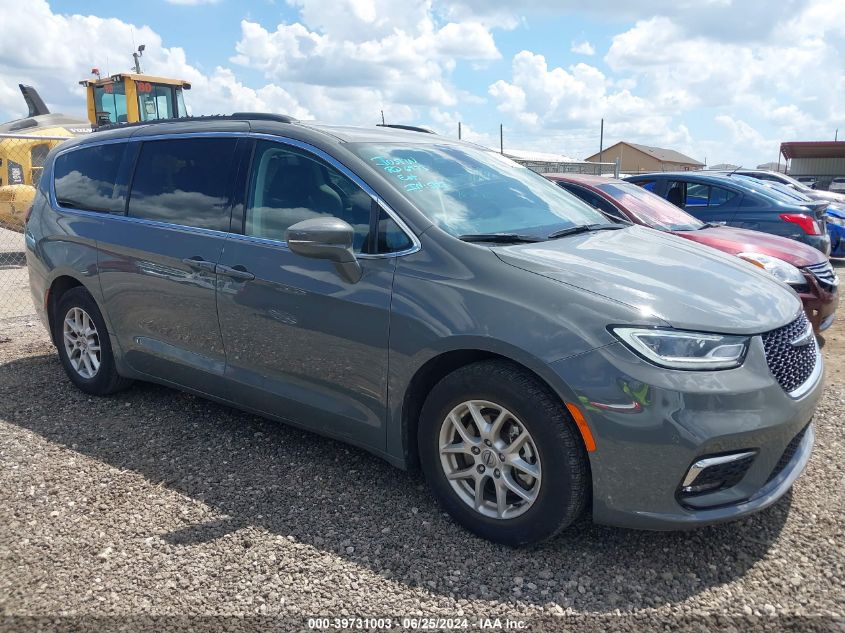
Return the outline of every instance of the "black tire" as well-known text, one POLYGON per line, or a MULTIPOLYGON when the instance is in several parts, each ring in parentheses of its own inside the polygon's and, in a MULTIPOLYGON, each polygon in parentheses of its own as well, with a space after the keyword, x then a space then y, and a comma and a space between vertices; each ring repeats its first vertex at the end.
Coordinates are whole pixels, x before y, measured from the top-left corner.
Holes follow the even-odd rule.
POLYGON ((422 409, 418 432, 418 442, 421 465, 434 495, 444 509, 461 525, 480 536, 495 542, 514 546, 535 543, 551 538, 581 515, 589 498, 590 478, 587 454, 580 433, 561 400, 542 382, 519 366, 505 361, 492 360, 479 362, 463 367, 444 377, 430 392, 422 409), (439 449, 441 425, 452 410, 462 403, 471 400, 485 400, 501 405, 517 417, 533 439, 542 467, 542 478, 533 504, 519 516, 503 519, 485 516, 469 506, 451 486, 441 463, 439 449))
POLYGON ((74 287, 63 294, 56 305, 53 322, 54 335, 60 359, 69 378, 78 388, 89 394, 100 396, 108 395, 127 388, 132 381, 119 375, 116 369, 113 353, 105 322, 95 301, 89 292, 83 287, 74 287), (93 377, 84 377, 73 366, 64 343, 64 335, 63 331, 65 318, 75 308, 79 308, 89 315, 95 326, 100 348, 100 365, 93 377))

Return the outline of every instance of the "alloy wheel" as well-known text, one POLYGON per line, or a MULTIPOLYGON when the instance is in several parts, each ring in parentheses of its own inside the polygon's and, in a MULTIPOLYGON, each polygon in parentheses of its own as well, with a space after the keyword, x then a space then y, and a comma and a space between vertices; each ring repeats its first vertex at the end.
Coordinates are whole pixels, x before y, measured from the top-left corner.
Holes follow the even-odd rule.
POLYGON ((73 307, 66 313, 63 324, 63 340, 64 348, 71 366, 82 378, 91 379, 96 376, 100 368, 101 356, 100 337, 93 319, 83 308, 73 307))
POLYGON ((443 419, 439 436, 439 454, 443 471, 452 488, 463 502, 484 516, 499 519, 510 519, 521 515, 533 505, 540 490, 542 474, 539 455, 533 438, 520 420, 503 406, 489 401, 471 400, 459 404, 443 419))

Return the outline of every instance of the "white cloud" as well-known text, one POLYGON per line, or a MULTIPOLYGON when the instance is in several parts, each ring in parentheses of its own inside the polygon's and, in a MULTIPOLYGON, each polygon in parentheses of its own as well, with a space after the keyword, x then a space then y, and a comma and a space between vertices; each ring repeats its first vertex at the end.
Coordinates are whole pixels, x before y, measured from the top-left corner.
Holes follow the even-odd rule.
MULTIPOLYGON (((620 139, 672 147, 709 162, 762 162, 773 158, 780 140, 829 138, 845 118, 845 12, 843 0, 643 0, 607 8, 572 0, 526 0, 517 5, 503 0, 344 0, 286 0, 299 14, 297 20, 272 26, 244 19, 238 41, 220 42, 221 50, 231 53, 231 63, 204 69, 152 29, 118 20, 53 12, 46 0, 28 0, 26 11, 19 11, 19 0, 0 0, 0 15, 16 15, 15 29, 6 29, 0 41, 0 120, 25 114, 24 103, 15 87, 18 82, 34 84, 52 108, 83 116, 85 95, 77 83, 95 66, 108 73, 131 68, 131 41, 147 45, 142 65, 150 73, 186 78, 194 87, 186 97, 194 113, 222 113, 237 110, 267 110, 329 121, 369 124, 379 121, 381 109, 389 122, 429 124, 452 138, 461 120, 465 138, 498 148, 498 121, 505 125, 506 145, 584 156, 597 151, 599 121, 604 116, 606 145, 620 139), (576 11, 617 30, 604 57, 570 65, 548 62, 542 39, 512 57, 507 71, 494 37, 495 29, 525 27, 508 37, 532 37, 531 27, 540 20, 554 19, 566 26, 564 14, 576 11), (467 91, 469 72, 494 73, 482 95, 467 91)), ((571 53, 595 55, 594 34, 564 33, 560 40, 571 41, 571 53)), ((218 0, 167 0, 185 5, 218 0)))
MULTIPOLYGON (((319 21, 324 31, 318 32, 301 23, 281 24, 271 31, 256 23, 246 20, 242 22, 242 36, 236 47, 237 55, 232 58, 233 63, 261 71, 268 80, 278 84, 295 85, 297 94, 308 94, 313 86, 326 86, 356 88, 372 95, 371 108, 391 103, 400 103, 415 106, 455 106, 460 92, 448 81, 457 60, 490 61, 500 57, 491 33, 480 24, 471 22, 450 22, 437 29, 429 17, 421 18, 415 25, 399 20, 410 30, 395 28, 389 33, 385 32, 382 13, 372 13, 365 2, 351 20, 373 24, 374 39, 349 39, 346 34, 351 31, 347 20, 342 26, 332 19, 319 21)), ((309 4, 302 9, 307 13, 310 8, 309 4)), ((371 33, 362 27, 361 32, 371 33)))
POLYGON ((489 147, 498 147, 498 137, 493 134, 476 129, 472 124, 468 122, 469 118, 464 116, 459 112, 450 112, 441 110, 437 108, 431 108, 428 114, 431 121, 430 126, 439 133, 447 137, 456 138, 458 133, 458 122, 461 122, 461 139, 470 142, 489 147))
MULTIPOLYGON (((25 12, 18 12, 17 28, 7 30, 0 42, 0 85, 13 86, 20 82, 35 85, 46 102, 56 110, 85 117, 85 100, 83 88, 78 85, 79 80, 89 77, 91 68, 98 67, 103 73, 129 70, 132 62, 131 50, 125 43, 133 41, 145 43, 146 49, 142 62, 144 71, 154 74, 182 78, 192 83, 192 89, 185 97, 194 113, 224 113, 240 110, 284 111, 306 118, 312 114, 284 89, 270 84, 258 89, 252 89, 242 84, 229 69, 219 67, 207 74, 188 63, 183 49, 177 47, 165 48, 159 35, 149 27, 133 25, 114 19, 104 19, 92 16, 54 14, 45 0, 31 0, 25 12)), ((6 114, 3 120, 26 114, 24 102, 17 90, 0 90, 0 113, 6 114)), ((0 13, 8 14, 12 0, 1 0, 0 13)))
POLYGON ((767 139, 756 129, 743 120, 737 119, 727 115, 718 115, 715 119, 715 121, 726 128, 732 138, 738 142, 746 146, 751 145, 756 151, 764 151, 773 147, 777 143, 773 140, 767 139))
MULTIPOLYGON (((845 4, 837 0, 821 0, 803 4, 787 18, 777 22, 764 18, 770 37, 751 46, 746 42, 713 38, 707 35, 691 35, 689 26, 669 17, 655 17, 637 22, 633 27, 615 36, 604 60, 615 74, 635 77, 640 90, 658 110, 676 112, 675 119, 695 110, 711 112, 724 138, 720 148, 711 146, 709 139, 702 139, 702 146, 734 156, 754 156, 756 161, 771 160, 776 154, 779 141, 825 137, 845 117, 845 80, 840 72, 830 72, 843 66, 843 36, 845 32, 845 4)), ((777 17, 784 17, 776 8, 777 17)))
POLYGON ((498 105, 499 111, 510 117, 518 124, 514 133, 525 137, 532 146, 541 148, 542 139, 570 135, 572 139, 563 152, 584 157, 593 154, 598 144, 598 131, 601 118, 605 117, 605 138, 633 140, 645 143, 688 146, 691 140, 689 130, 683 125, 673 125, 671 113, 656 108, 649 100, 634 94, 626 88, 619 88, 598 68, 581 62, 568 68, 556 67, 550 69, 544 56, 523 50, 513 58, 511 80, 497 80, 489 87, 489 93, 498 105))
POLYGON ((596 52, 594 46, 588 41, 584 40, 579 42, 572 42, 571 48, 571 52, 578 54, 589 56, 593 56, 596 52))

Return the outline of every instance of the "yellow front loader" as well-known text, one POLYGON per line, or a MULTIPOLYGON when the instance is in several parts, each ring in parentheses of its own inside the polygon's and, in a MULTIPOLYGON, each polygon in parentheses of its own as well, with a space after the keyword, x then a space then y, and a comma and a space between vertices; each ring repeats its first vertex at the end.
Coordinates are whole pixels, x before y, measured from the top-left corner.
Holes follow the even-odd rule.
POLYGON ((28 117, 0 124, 0 225, 19 231, 24 230, 24 217, 33 200, 47 153, 64 139, 94 131, 104 126, 185 117, 187 113, 183 94, 191 85, 183 80, 152 76, 140 73, 120 73, 101 79, 97 69, 92 69, 97 78, 80 81, 86 90, 87 120, 50 112, 34 87, 19 85, 29 110, 28 117))
MULTIPOLYGON (((190 89, 190 83, 183 80, 166 78, 134 73, 119 73, 103 79, 99 78, 79 82, 86 88, 88 121, 94 129, 107 125, 130 123, 185 117, 187 113, 184 100, 184 90, 190 89)), ((98 74, 94 68, 93 73, 98 74)))

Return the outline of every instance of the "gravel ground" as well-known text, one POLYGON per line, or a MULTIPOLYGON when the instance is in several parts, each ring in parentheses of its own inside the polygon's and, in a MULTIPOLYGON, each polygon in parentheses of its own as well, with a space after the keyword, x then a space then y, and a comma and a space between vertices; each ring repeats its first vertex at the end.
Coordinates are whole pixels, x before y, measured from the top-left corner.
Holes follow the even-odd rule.
MULTIPOLYGON (((131 630, 306 629, 308 616, 414 616, 467 617, 470 630, 483 618, 509 618, 535 630, 686 629, 845 630, 845 544, 842 525, 845 506, 845 385, 840 374, 829 383, 817 414, 817 444, 808 470, 785 499, 768 510, 741 522, 680 533, 650 533, 595 526, 586 519, 543 546, 516 550, 490 544, 460 529, 438 510, 418 473, 404 473, 359 450, 164 388, 143 384, 108 399, 89 398, 69 385, 42 328, 33 317, 0 322, 0 629, 131 630), (185 616, 230 616, 190 620, 185 616)), ((843 356, 839 325, 824 347, 826 356, 843 356)))

